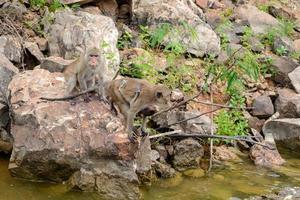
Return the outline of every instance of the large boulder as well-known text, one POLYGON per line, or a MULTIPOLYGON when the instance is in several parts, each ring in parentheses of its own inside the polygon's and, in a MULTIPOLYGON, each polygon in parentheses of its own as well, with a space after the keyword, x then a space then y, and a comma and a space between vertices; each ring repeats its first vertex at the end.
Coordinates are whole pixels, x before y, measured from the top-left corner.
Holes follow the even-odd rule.
POLYGON ((259 10, 257 7, 247 4, 248 5, 243 5, 238 7, 235 11, 236 17, 237 19, 245 21, 248 23, 255 34, 259 34, 267 32, 269 29, 279 24, 276 18, 265 12, 259 10))
POLYGON ((58 56, 62 57, 66 59, 72 59, 79 54, 79 48, 84 49, 87 47, 95 46, 101 49, 101 50, 104 55, 105 63, 108 70, 108 75, 111 79, 118 69, 120 60, 118 50, 116 46, 118 38, 118 31, 112 19, 108 17, 100 15, 95 15, 85 12, 77 11, 79 12, 74 12, 68 9, 63 10, 55 13, 54 18, 54 23, 47 28, 46 29, 48 33, 48 41, 49 51, 51 56, 58 56))
POLYGON ((276 110, 280 115, 281 118, 295 118, 300 117, 300 94, 295 93, 293 90, 285 88, 281 89, 278 89, 277 94, 278 92, 278 96, 275 102, 275 106, 276 110))
POLYGON ((12 153, 9 164, 9 170, 12 176, 33 180, 48 180, 58 182, 66 181, 71 177, 70 182, 71 188, 79 188, 83 190, 94 191, 98 191, 105 199, 138 199, 138 180, 135 171, 136 166, 135 161, 134 154, 137 150, 137 145, 130 142, 120 119, 113 115, 104 103, 93 99, 86 103, 81 97, 71 101, 50 101, 41 100, 40 97, 62 97, 67 95, 65 80, 60 73, 50 73, 49 71, 41 69, 37 69, 32 71, 26 71, 15 76, 9 85, 9 89, 11 93, 11 104, 14 118, 11 125, 11 132, 14 141, 12 153), (94 182, 93 187, 80 187, 80 185, 86 185, 86 178, 80 184, 81 177, 84 170, 89 172, 89 176, 92 176, 94 182))
POLYGON ((281 144, 285 147, 299 152, 300 142, 299 137, 300 139, 300 118, 285 118, 283 119, 279 119, 271 120, 266 123, 263 128, 263 132, 265 135, 271 133, 275 139, 276 143, 281 144))
POLYGON ((144 0, 133 0, 133 16, 134 20, 139 24, 146 24, 150 26, 150 28, 155 28, 158 24, 168 22, 166 23, 170 23, 176 27, 176 31, 170 31, 166 36, 163 42, 165 44, 172 42, 178 42, 183 45, 186 51, 195 55, 201 57, 206 54, 212 54, 217 55, 220 50, 220 41, 216 33, 212 30, 210 26, 204 22, 205 18, 202 11, 193 1, 189 0, 158 0, 154 1, 144 0), (179 25, 179 22, 183 22, 187 25, 179 25))

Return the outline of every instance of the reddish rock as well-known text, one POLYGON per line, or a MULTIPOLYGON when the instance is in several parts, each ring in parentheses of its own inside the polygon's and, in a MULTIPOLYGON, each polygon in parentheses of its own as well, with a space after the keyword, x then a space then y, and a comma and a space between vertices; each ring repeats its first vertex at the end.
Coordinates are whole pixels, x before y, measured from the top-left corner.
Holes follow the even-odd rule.
POLYGON ((195 2, 197 6, 198 6, 203 9, 207 8, 208 4, 208 0, 196 0, 195 2))
POLYGON ((96 186, 92 188, 88 187, 90 184, 81 183, 89 191, 93 190, 99 192, 104 198, 117 197, 117 199, 138 199, 138 191, 137 176, 135 172, 134 159, 134 154, 137 150, 136 144, 130 143, 121 121, 109 111, 109 107, 102 102, 93 99, 89 102, 85 102, 81 97, 70 101, 50 101, 41 100, 40 97, 62 97, 67 95, 65 81, 61 73, 52 73, 42 69, 38 69, 18 74, 14 77, 9 86, 11 94, 11 102, 14 119, 11 125, 11 132, 14 140, 13 149, 9 165, 9 170, 13 176, 34 180, 48 180, 58 182, 67 181, 75 172, 77 175, 81 168, 92 170, 96 186), (121 191, 116 187, 122 187, 121 191))
POLYGON ((300 52, 300 39, 293 41, 293 45, 294 49, 296 52, 300 52))
POLYGON ((280 155, 277 149, 276 148, 273 150, 270 149, 257 144, 256 144, 252 146, 249 153, 250 158, 253 160, 256 165, 268 167, 276 166, 281 165, 285 163, 285 161, 280 155))
POLYGON ((216 160, 223 161, 227 161, 234 160, 238 159, 237 155, 225 146, 217 146, 213 147, 213 158, 216 160))

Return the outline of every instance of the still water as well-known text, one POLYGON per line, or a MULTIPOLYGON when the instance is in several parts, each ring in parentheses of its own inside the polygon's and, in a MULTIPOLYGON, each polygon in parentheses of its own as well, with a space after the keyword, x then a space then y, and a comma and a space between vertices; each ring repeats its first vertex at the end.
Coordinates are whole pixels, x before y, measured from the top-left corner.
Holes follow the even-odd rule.
MULTIPOLYGON (((143 199, 148 200, 184 200, 217 199, 229 199, 233 197, 242 199, 254 195, 265 194, 286 186, 300 186, 300 155, 291 154, 290 152, 281 152, 283 156, 287 161, 285 166, 270 170, 262 168, 256 167, 249 161, 242 161, 231 164, 224 168, 214 169, 212 173, 208 176, 197 178, 190 178, 181 176, 168 180, 162 180, 157 182, 151 186, 142 188, 143 195, 143 199)), ((69 192, 65 185, 61 185, 45 183, 35 183, 16 179, 11 177, 7 169, 8 159, 2 156, 0 159, 0 200, 88 200, 100 199, 98 195, 94 193, 69 192)))

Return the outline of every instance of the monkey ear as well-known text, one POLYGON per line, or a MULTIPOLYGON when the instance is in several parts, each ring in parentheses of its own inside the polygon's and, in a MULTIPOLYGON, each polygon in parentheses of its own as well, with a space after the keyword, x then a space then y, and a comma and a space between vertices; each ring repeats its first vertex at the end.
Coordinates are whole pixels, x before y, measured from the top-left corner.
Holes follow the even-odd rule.
POLYGON ((156 93, 156 97, 159 98, 163 97, 163 93, 159 91, 157 92, 156 93))

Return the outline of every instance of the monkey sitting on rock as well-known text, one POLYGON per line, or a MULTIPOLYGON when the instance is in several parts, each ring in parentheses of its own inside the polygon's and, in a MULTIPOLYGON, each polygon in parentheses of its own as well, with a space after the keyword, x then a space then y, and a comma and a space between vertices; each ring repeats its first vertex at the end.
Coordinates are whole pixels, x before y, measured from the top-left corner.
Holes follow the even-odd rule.
MULTIPOLYGON (((85 52, 82 52, 80 57, 73 62, 64 69, 63 74, 66 81, 68 94, 72 94, 71 93, 76 87, 76 86, 78 82, 79 86, 80 91, 86 91, 86 90, 95 86, 96 80, 100 83, 104 81, 104 76, 106 75, 107 71, 104 61, 103 56, 98 48, 94 47, 90 47, 92 48, 88 48, 85 52)), ((48 99, 46 98, 42 98, 46 100, 48 99)), ((88 99, 88 95, 86 98, 88 99)))

